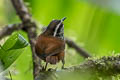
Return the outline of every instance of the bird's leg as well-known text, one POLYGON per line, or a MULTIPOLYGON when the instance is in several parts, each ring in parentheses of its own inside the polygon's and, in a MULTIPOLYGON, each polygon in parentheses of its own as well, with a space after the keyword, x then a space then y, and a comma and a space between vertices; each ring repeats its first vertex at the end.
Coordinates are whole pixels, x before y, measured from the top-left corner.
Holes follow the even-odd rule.
POLYGON ((66 60, 62 59, 62 69, 66 69, 64 67, 65 61, 66 60))
POLYGON ((41 70, 46 71, 48 63, 47 61, 44 67, 43 65, 43 69, 41 70))
POLYGON ((46 71, 47 67, 48 64, 50 60, 50 56, 47 56, 46 59, 46 63, 42 70, 45 71, 46 71))
POLYGON ((45 72, 46 71, 48 63, 49 62, 46 62, 45 66, 44 70, 45 68, 45 72))

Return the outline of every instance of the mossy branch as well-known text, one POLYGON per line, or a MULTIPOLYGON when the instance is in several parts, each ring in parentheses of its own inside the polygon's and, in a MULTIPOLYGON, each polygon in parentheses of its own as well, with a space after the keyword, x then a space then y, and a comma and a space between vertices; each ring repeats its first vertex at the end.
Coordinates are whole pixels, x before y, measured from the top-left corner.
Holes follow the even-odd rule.
POLYGON ((81 71, 85 72, 89 70, 90 71, 98 72, 100 75, 109 76, 115 75, 120 73, 120 55, 115 56, 103 57, 99 59, 88 59, 87 61, 80 65, 76 66, 74 66, 67 69, 70 71, 81 71))
MULTIPOLYGON (((116 55, 118 56, 103 57, 98 59, 91 58, 87 60, 82 64, 75 66, 70 67, 64 70, 59 71, 59 74, 60 73, 65 72, 69 73, 70 71, 70 73, 73 72, 73 73, 76 72, 79 74, 79 73, 82 74, 80 73, 85 74, 87 73, 88 74, 89 72, 90 76, 97 77, 107 77, 114 76, 118 74, 120 74, 120 55, 116 55)), ((53 80, 53 77, 50 76, 55 76, 56 74, 57 73, 58 73, 57 71, 53 71, 49 72, 48 70, 48 74, 46 74, 47 72, 40 73, 40 77, 39 75, 36 80, 48 80, 46 79, 42 79, 42 76, 49 76, 49 80, 53 80)))

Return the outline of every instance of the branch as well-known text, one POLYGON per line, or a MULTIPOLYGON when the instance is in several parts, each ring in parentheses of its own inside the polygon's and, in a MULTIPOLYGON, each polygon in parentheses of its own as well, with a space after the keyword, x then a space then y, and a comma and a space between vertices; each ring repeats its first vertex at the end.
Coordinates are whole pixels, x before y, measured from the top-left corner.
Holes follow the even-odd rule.
MULTIPOLYGON (((53 75, 54 77, 57 73, 58 75, 58 79, 59 77, 59 75, 63 73, 61 72, 67 72, 67 75, 70 71, 70 73, 73 72, 77 72, 79 74, 86 74, 84 75, 89 74, 91 77, 92 75, 92 79, 94 77, 98 78, 99 77, 105 78, 106 77, 114 76, 118 74, 120 74, 120 55, 116 55, 118 56, 104 57, 103 57, 99 59, 89 59, 82 64, 75 66, 70 67, 64 70, 58 71, 53 71, 49 72, 39 73, 40 75, 35 79, 38 80, 46 80, 48 79, 44 79, 43 76, 45 76, 49 77, 49 80, 54 80, 53 77, 54 79, 53 75)), ((90 80, 92 80, 91 78, 90 80)))
POLYGON ((81 46, 79 46, 74 42, 71 40, 67 38, 65 39, 68 46, 75 49, 79 54, 85 58, 91 57, 91 55, 83 49, 81 48, 79 47, 81 46))
POLYGON ((4 27, 4 28, 0 30, 0 39, 1 39, 6 36, 11 34, 13 31, 22 29, 23 25, 22 27, 22 24, 10 24, 12 25, 8 25, 4 27))
POLYGON ((31 46, 33 61, 33 71, 34 79, 37 74, 36 72, 38 72, 39 68, 40 67, 42 67, 37 64, 41 63, 37 61, 40 60, 38 58, 35 54, 35 49, 34 44, 36 37, 36 26, 37 28, 36 24, 32 21, 29 11, 28 13, 28 10, 24 4, 23 0, 11 0, 12 3, 15 9, 17 14, 21 20, 23 24, 24 28, 23 26, 23 30, 27 32, 28 34, 28 38, 31 46))

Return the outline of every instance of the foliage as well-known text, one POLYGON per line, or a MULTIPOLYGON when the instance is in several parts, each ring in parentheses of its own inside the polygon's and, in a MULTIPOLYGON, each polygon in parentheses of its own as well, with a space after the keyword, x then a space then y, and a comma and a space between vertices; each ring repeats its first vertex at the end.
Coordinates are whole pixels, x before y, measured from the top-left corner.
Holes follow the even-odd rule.
POLYGON ((3 46, 1 46, 0 51, 0 59, 2 63, 3 69, 5 70, 6 69, 11 65, 12 65, 15 60, 21 55, 24 50, 24 49, 28 44, 28 43, 24 38, 23 36, 17 33, 13 34, 12 36, 10 36, 9 40, 8 38, 6 42, 5 42, 3 46))

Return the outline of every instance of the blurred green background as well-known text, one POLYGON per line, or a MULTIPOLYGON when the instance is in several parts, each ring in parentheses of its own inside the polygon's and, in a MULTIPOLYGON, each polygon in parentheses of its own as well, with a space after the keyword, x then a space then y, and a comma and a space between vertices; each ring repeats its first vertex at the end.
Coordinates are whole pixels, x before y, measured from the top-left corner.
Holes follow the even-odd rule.
MULTIPOLYGON (((42 27, 40 26, 47 26, 52 19, 60 19, 64 17, 68 17, 67 18, 64 23, 65 32, 65 36, 71 39, 87 51, 93 56, 98 57, 103 56, 107 56, 117 54, 120 52, 120 36, 119 38, 120 32, 120 4, 119 6, 120 0, 73 0, 24 0, 26 5, 27 5, 34 19, 39 27, 37 31, 38 31, 39 34, 41 32, 40 28, 42 27)), ((27 77, 23 80, 32 80, 32 70, 30 73, 32 63, 31 52, 29 46, 28 48, 19 58, 14 65, 15 70, 18 70, 18 73, 14 73, 16 74, 14 77, 15 80, 21 80, 20 76, 21 77, 27 77), (26 59, 27 57, 27 61, 26 59)), ((10 1, 11 0, 0 0, 0 29, 5 25, 10 24, 19 23, 20 21, 14 10, 10 1)), ((74 50, 75 49, 69 49, 67 46, 66 53, 66 66, 76 65, 84 61, 83 57, 79 56, 74 50)), ((27 38, 25 33, 23 32, 21 33, 27 38)), ((13 71, 14 72, 14 69, 12 69, 13 71)))

